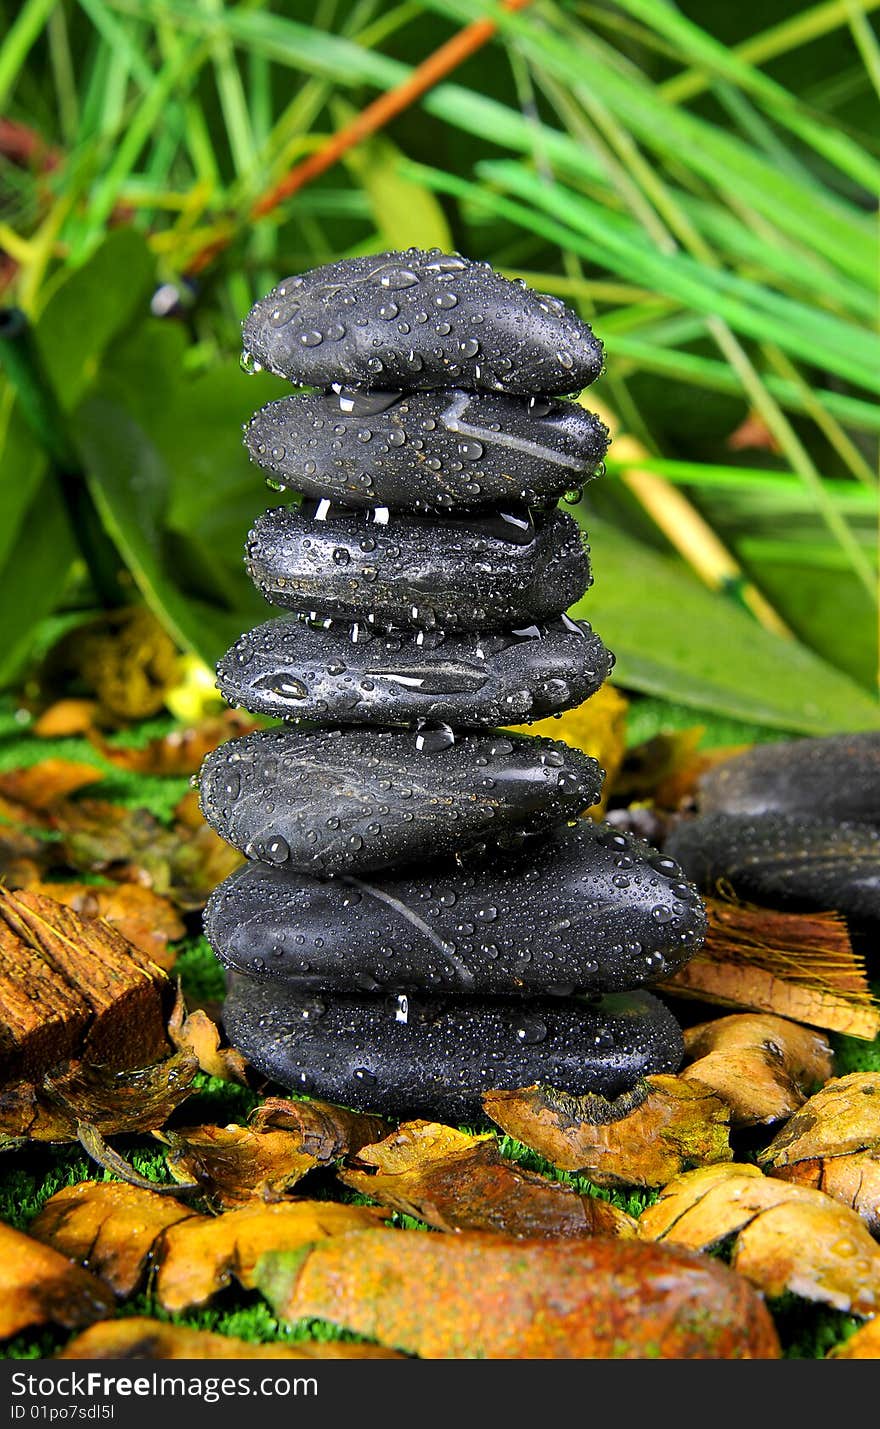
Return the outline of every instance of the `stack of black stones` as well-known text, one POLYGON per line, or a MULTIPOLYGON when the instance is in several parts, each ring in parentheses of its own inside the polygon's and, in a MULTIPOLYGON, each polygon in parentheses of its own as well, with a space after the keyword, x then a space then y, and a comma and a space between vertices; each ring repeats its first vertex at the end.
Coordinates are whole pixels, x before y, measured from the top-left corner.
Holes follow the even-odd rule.
POLYGON ((578 391, 599 375, 603 351, 588 326, 562 304, 458 255, 410 250, 338 262, 286 281, 254 306, 244 325, 245 360, 309 389, 267 405, 248 425, 245 441, 254 460, 300 499, 259 517, 246 544, 248 572, 267 600, 288 611, 243 636, 218 665, 218 685, 230 702, 286 722, 232 741, 207 757, 200 778, 204 817, 249 860, 212 894, 204 919, 209 940, 230 973, 224 1019, 228 1035, 257 1069, 285 1087, 380 1113, 474 1120, 483 1090, 545 1082, 573 1093, 620 1094, 646 1073, 677 1069, 682 1049, 677 1022, 643 986, 669 975, 699 946, 704 930, 703 905, 672 859, 582 814, 599 798, 604 773, 594 760, 558 741, 508 734, 501 726, 543 718, 584 702, 605 680, 613 660, 589 626, 564 614, 591 584, 588 551, 576 522, 556 504, 600 469, 608 435, 597 418, 561 395, 578 391))

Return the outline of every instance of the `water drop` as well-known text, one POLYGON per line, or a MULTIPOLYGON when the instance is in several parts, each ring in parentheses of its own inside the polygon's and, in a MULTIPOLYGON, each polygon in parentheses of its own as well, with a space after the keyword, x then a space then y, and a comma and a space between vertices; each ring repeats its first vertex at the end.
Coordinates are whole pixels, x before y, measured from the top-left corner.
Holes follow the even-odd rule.
POLYGON ((300 334, 300 341, 303 346, 310 347, 315 347, 321 344, 324 340, 324 336, 319 330, 308 330, 300 334))
POLYGON ((392 292, 406 289, 418 285, 419 279, 415 272, 407 269, 392 269, 383 273, 380 278, 381 287, 392 292))

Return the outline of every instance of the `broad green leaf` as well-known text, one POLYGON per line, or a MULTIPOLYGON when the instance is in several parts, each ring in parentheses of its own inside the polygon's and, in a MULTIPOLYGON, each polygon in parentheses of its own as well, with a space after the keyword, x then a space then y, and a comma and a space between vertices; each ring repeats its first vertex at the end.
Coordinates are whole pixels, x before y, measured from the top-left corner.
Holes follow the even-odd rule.
POLYGON ((155 263, 143 237, 130 227, 115 229, 86 263, 68 272, 52 294, 35 325, 36 335, 50 381, 63 408, 71 412, 97 376, 101 359, 108 345, 139 313, 148 314, 147 300, 154 278, 155 263))
POLYGON ((20 525, 17 539, 0 566, 0 686, 7 686, 18 676, 32 651, 32 632, 35 625, 54 610, 65 589, 76 553, 76 547, 64 503, 54 477, 45 476, 20 525))
POLYGON ((180 588, 177 550, 168 541, 163 526, 169 490, 168 471, 144 429, 121 407, 106 396, 95 395, 84 402, 77 415, 75 431, 93 498, 106 529, 123 557, 143 597, 177 643, 212 663, 242 629, 241 613, 220 610, 180 588))
POLYGON ((731 601, 709 591, 672 559, 658 554, 604 522, 585 518, 577 511, 590 533, 596 584, 573 609, 575 614, 590 621, 617 658, 615 679, 623 686, 752 722, 809 734, 880 728, 880 702, 798 642, 786 640, 767 631, 731 601))
POLYGON ((47 470, 47 459, 23 419, 18 408, 13 407, 0 448, 0 567, 4 564, 10 554, 20 547, 22 528, 32 503, 36 500, 47 470))
MULTIPOLYGON (((452 235, 440 202, 430 190, 406 177, 400 170, 404 157, 397 146, 384 136, 376 136, 357 146, 347 154, 346 165, 359 181, 369 199, 374 224, 384 246, 390 249, 413 246, 425 249, 436 247, 448 252, 454 245, 452 235)), ((355 113, 350 106, 338 104, 333 110, 348 117, 355 113)))

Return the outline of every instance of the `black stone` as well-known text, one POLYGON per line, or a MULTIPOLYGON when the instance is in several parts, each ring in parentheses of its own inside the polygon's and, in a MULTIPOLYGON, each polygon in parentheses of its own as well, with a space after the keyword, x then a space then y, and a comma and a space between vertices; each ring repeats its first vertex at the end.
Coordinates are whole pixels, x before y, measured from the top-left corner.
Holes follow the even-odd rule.
POLYGON ((880 829, 866 823, 844 822, 795 814, 742 815, 713 813, 682 822, 666 842, 666 850, 683 865, 689 876, 707 892, 714 892, 722 879, 741 897, 772 906, 787 908, 835 909, 857 921, 874 923, 880 920, 880 829))
POLYGON ((559 614, 581 597, 591 582, 586 543, 575 520, 559 511, 531 514, 527 509, 478 517, 445 517, 441 522, 400 512, 386 525, 370 520, 366 513, 331 512, 319 520, 297 506, 274 508, 259 517, 248 538, 246 563, 250 577, 270 602, 317 618, 372 623, 378 628, 396 627, 453 630, 501 629, 528 625, 559 614))
POLYGON ((700 781, 699 803, 701 811, 756 815, 770 812, 799 813, 812 818, 880 823, 880 732, 863 732, 758 745, 707 772, 700 781))
POLYGON ((349 996, 315 998, 266 979, 233 977, 223 1013, 226 1034, 259 1072, 286 1088, 391 1117, 426 1116, 448 1122, 485 1123, 480 1094, 491 1089, 510 1089, 542 1082, 576 1095, 592 1092, 611 1098, 631 1088, 643 1075, 677 1071, 683 1057, 682 1035, 673 1017, 657 999, 644 991, 612 995, 594 1003, 575 998, 538 998, 526 1004, 483 998, 445 998, 400 994, 384 999, 349 996))
POLYGON ((371 725, 415 724, 419 720, 447 722, 459 728, 490 727, 546 717, 583 702, 600 687, 611 671, 614 659, 587 624, 563 615, 554 621, 503 633, 377 632, 361 625, 354 641, 347 626, 318 627, 294 616, 279 616, 242 635, 217 666, 218 686, 229 703, 273 717, 371 725))
POLYGON ((600 420, 575 403, 533 402, 496 394, 470 393, 458 390, 406 394, 365 392, 345 388, 337 393, 293 396, 268 404, 252 418, 246 429, 246 445, 253 460, 283 485, 312 496, 331 499, 353 508, 377 505, 415 510, 471 509, 498 502, 554 502, 570 489, 579 489, 596 471, 607 449, 607 431, 600 420))
POLYGON ((221 960, 235 971, 286 980, 306 990, 366 991, 419 988, 500 996, 545 993, 554 986, 602 994, 656 981, 671 975, 701 943, 706 917, 695 889, 683 881, 679 865, 641 843, 586 819, 528 839, 520 850, 488 849, 471 863, 438 861, 365 880, 346 876, 322 880, 253 862, 239 869, 211 894, 205 912, 205 933, 221 960))
POLYGON ((597 761, 564 744, 547 739, 476 733, 455 736, 447 724, 413 731, 342 728, 298 729, 289 727, 254 732, 225 743, 206 757, 199 775, 202 814, 224 840, 264 863, 314 875, 363 874, 417 860, 440 858, 466 849, 490 832, 496 839, 512 828, 539 829, 576 817, 598 800, 603 776, 597 761))
POLYGON ((451 386, 519 394, 561 394, 579 391, 600 375, 603 348, 587 324, 556 298, 537 293, 494 272, 488 264, 440 252, 411 249, 342 260, 287 279, 254 305, 243 325, 243 346, 248 359, 295 383, 327 389, 337 381, 368 388, 419 390, 451 386))

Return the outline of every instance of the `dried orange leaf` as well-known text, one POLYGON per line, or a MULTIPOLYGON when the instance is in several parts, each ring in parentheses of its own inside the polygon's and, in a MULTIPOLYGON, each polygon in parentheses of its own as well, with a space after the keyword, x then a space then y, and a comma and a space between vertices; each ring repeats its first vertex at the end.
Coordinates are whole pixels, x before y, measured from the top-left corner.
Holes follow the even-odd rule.
POLYGON ((100 885, 71 882, 36 883, 27 884, 27 891, 51 897, 88 919, 101 918, 111 925, 118 933, 166 971, 173 967, 176 955, 169 943, 183 938, 186 932, 185 925, 171 902, 149 889, 133 883, 100 885))
POLYGON ((660 1074, 640 1080, 632 1090, 611 1101, 595 1093, 577 1097, 542 1085, 511 1091, 494 1091, 484 1095, 483 1104, 488 1116, 506 1131, 563 1169, 583 1171, 599 1186, 661 1186, 686 1167, 731 1160, 728 1136, 729 1110, 721 1100, 706 1089, 675 1076, 660 1074))
POLYGON ((404 1357, 394 1351, 380 1346, 340 1341, 303 1340, 285 1344, 277 1343, 256 1344, 238 1338, 176 1325, 145 1317, 133 1317, 121 1320, 99 1322, 73 1339, 55 1358, 95 1360, 116 1359, 219 1360, 398 1359, 404 1357))
POLYGON ((221 1031, 203 1009, 187 1012, 181 987, 178 983, 177 999, 168 1024, 169 1037, 176 1048, 195 1057, 202 1071, 219 1079, 247 1084, 246 1065, 243 1057, 235 1048, 221 1046, 221 1031))
POLYGON ((834 1346, 825 1358, 842 1359, 880 1359, 880 1317, 875 1317, 869 1320, 844 1341, 834 1346))
POLYGON ((520 1167, 501 1155, 494 1134, 475 1136, 438 1123, 415 1121, 404 1124, 384 1140, 360 1150, 355 1167, 338 1172, 343 1183, 394 1209, 419 1218, 441 1230, 494 1230, 513 1236, 538 1238, 579 1237, 600 1233, 633 1236, 636 1222, 619 1209, 594 1197, 580 1195, 570 1187, 520 1167))
POLYGON ((227 740, 261 727, 260 723, 241 711, 229 709, 192 727, 173 730, 169 733, 151 740, 141 748, 111 744, 93 729, 89 731, 90 741, 108 761, 118 768, 134 773, 177 776, 196 773, 206 755, 227 740))
POLYGON ((70 761, 60 758, 48 758, 29 767, 10 770, 0 774, 0 794, 38 812, 50 809, 55 803, 80 789, 104 778, 104 772, 92 764, 70 761))
POLYGON ((74 1061, 35 1082, 21 1081, 0 1086, 0 1144, 25 1140, 65 1142, 78 1140, 80 1123, 88 1123, 104 1135, 139 1133, 161 1127, 172 1113, 191 1093, 199 1064, 187 1054, 177 1054, 149 1066, 125 1071, 74 1061))
POLYGON ((805 1160, 769 1171, 772 1176, 818 1190, 856 1211, 870 1232, 875 1236, 880 1234, 880 1147, 874 1149, 833 1157, 805 1160))
POLYGON ((251 1204, 215 1217, 192 1217, 168 1229, 164 1235, 157 1282, 157 1296, 164 1309, 172 1313, 203 1304, 235 1278, 245 1289, 255 1288, 255 1269, 262 1256, 272 1250, 294 1251, 327 1237, 379 1227, 387 1214, 376 1208, 323 1201, 300 1200, 271 1204, 251 1204))
POLYGON ((0 1339, 6 1339, 28 1327, 53 1323, 73 1330, 113 1312, 113 1293, 100 1281, 55 1250, 0 1222, 0 1339))
POLYGON ((426 1358, 552 1359, 699 1358, 776 1358, 779 1352, 775 1329, 761 1300, 743 1279, 711 1259, 631 1240, 599 1237, 576 1241, 514 1240, 485 1232, 445 1236, 379 1229, 368 1233, 354 1232, 295 1254, 271 1253, 258 1266, 257 1283, 279 1316, 291 1320, 316 1315, 383 1343, 426 1358))
POLYGON ((744 1165, 704 1168, 681 1176, 664 1189, 658 1202, 644 1211, 638 1225, 643 1238, 704 1250, 734 1235, 732 1266, 768 1296, 776 1297, 787 1291, 861 1316, 872 1315, 880 1302, 880 1250, 855 1212, 816 1190, 764 1177, 756 1166, 744 1165))
POLYGON ((87 699, 65 698, 54 702, 41 713, 32 726, 32 733, 39 737, 50 739, 86 734, 95 726, 99 713, 98 701, 87 699))
POLYGON ((824 1035, 770 1014, 737 1014, 694 1025, 685 1031, 685 1054, 688 1064, 680 1076, 710 1089, 730 1107, 733 1125, 765 1124, 788 1118, 804 1101, 808 1091, 831 1076, 833 1061, 830 1045, 824 1035))
POLYGON ((596 759, 606 774, 600 801, 588 810, 592 818, 602 818, 617 775, 623 761, 626 745, 626 721, 628 701, 614 686, 607 682, 598 691, 579 706, 565 712, 558 718, 552 717, 529 724, 511 727, 515 732, 554 739, 581 750, 596 759))
POLYGON ((136 1291, 152 1258, 154 1243, 168 1227, 192 1215, 192 1211, 180 1202, 121 1182, 84 1181, 64 1188, 49 1199, 30 1227, 31 1235, 75 1261, 88 1264, 91 1271, 111 1286, 117 1295, 124 1298, 136 1291))
POLYGON ((317 1164, 324 1166, 381 1138, 388 1131, 388 1124, 378 1116, 356 1112, 343 1107, 313 1099, 296 1101, 279 1097, 268 1097, 250 1114, 249 1125, 252 1130, 260 1132, 273 1128, 294 1132, 299 1136, 303 1152, 311 1156, 317 1164))
POLYGON ((185 1184, 198 1183, 206 1194, 223 1206, 234 1206, 256 1199, 266 1202, 278 1201, 310 1170, 318 1164, 315 1158, 303 1149, 301 1139, 296 1132, 279 1129, 256 1131, 243 1125, 194 1127, 157 1133, 158 1138, 168 1144, 167 1166, 174 1179, 185 1184))

